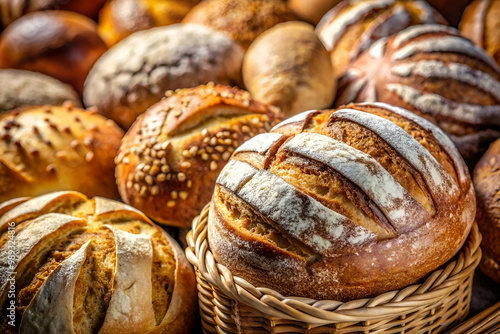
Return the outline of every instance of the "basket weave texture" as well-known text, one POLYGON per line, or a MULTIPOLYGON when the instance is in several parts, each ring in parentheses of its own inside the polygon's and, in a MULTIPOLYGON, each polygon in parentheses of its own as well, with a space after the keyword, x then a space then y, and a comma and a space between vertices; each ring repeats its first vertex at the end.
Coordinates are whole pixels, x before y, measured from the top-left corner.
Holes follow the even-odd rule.
POLYGON ((204 333, 339 333, 438 333, 459 323, 467 316, 470 302, 473 275, 481 257, 480 241, 481 237, 475 222, 465 244, 458 255, 451 261, 428 276, 423 283, 412 285, 400 290, 391 291, 374 297, 345 302, 284 296, 272 289, 256 287, 240 277, 233 276, 228 268, 216 262, 208 244, 207 231, 208 205, 193 221, 193 228, 187 237, 188 246, 186 250, 187 258, 195 268, 197 279, 200 312, 204 333))

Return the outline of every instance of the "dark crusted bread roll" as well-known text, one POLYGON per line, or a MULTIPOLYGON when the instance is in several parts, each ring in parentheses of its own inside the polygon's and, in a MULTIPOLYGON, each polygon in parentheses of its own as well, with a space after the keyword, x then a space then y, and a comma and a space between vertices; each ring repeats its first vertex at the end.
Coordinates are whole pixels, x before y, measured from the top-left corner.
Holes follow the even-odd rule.
POLYGON ((500 68, 484 51, 465 38, 461 36, 458 30, 441 25, 422 25, 409 28, 388 39, 381 39, 353 63, 340 83, 336 106, 350 102, 377 101, 393 104, 407 109, 435 123, 449 135, 467 162, 474 162, 491 142, 500 136, 500 68))
POLYGON ((20 333, 151 333, 169 333, 173 334, 190 333, 195 311, 196 291, 193 272, 185 257, 184 253, 174 240, 139 211, 121 203, 99 197, 88 199, 82 194, 74 192, 55 192, 30 199, 0 216, 0 304, 2 315, 0 322, 0 332, 7 334, 20 333))
POLYGON ((477 214, 476 219, 483 237, 481 248, 484 253, 479 268, 496 282, 500 283, 500 181, 500 139, 497 139, 489 148, 479 161, 475 168, 473 176, 473 180, 476 192, 477 204, 477 214))
POLYGON ((436 126, 406 110, 383 104, 349 104, 335 111, 311 111, 300 114, 279 124, 269 133, 259 135, 241 145, 218 177, 208 219, 208 237, 210 248, 217 262, 228 267, 233 275, 241 277, 257 286, 271 288, 283 294, 319 299, 348 300, 373 296, 394 289, 398 289, 416 282, 449 260, 462 246, 473 223, 475 212, 474 190, 466 166, 449 138, 436 126))
POLYGON ((158 222, 169 225, 188 227, 193 219, 210 200, 216 178, 235 149, 246 140, 257 134, 268 131, 279 119, 276 111, 250 98, 250 94, 242 90, 226 86, 210 84, 193 88, 167 92, 167 97, 150 108, 137 120, 124 137, 116 162, 116 179, 119 191, 124 201, 139 209, 158 222))

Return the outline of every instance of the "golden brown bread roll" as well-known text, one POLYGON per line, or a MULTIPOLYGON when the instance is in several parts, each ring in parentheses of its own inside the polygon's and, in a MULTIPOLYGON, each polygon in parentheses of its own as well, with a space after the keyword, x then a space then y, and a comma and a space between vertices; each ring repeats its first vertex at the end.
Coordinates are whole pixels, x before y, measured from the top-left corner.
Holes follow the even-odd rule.
POLYGON ((119 192, 125 202, 141 210, 157 222, 175 226, 188 227, 193 219, 210 199, 216 178, 236 147, 254 135, 267 131, 278 121, 276 111, 250 98, 250 94, 246 91, 226 86, 210 84, 193 88, 167 92, 167 97, 150 108, 137 120, 124 137, 116 162, 116 176, 119 192))
POLYGON ((336 79, 343 74, 350 62, 354 60, 364 51, 370 47, 372 43, 381 38, 389 36, 402 30, 409 26, 428 23, 434 23, 447 24, 443 17, 423 0, 410 1, 402 0, 344 0, 328 12, 321 20, 316 28, 316 32, 330 53, 336 79))
POLYGON ((352 64, 339 85, 336 105, 340 105, 353 101, 380 101, 403 107, 428 119, 439 126, 451 137, 466 161, 473 163, 494 139, 500 137, 500 68, 484 51, 465 38, 461 36, 458 30, 441 25, 422 25, 409 28, 386 40, 380 40, 352 64))
POLYGON ((476 192, 477 204, 477 212, 476 219, 483 237, 481 244, 483 255, 479 268, 496 282, 500 283, 500 204, 500 139, 497 139, 488 149, 479 161, 474 169, 473 180, 476 192))
POLYGON ((460 29, 464 36, 470 39, 477 45, 481 47, 500 65, 500 1, 484 0, 475 0, 467 7, 460 24, 460 29))
POLYGON ((208 218, 208 242, 216 261, 229 268, 232 274, 248 281, 256 286, 274 289, 284 295, 344 301, 373 296, 414 283, 449 260, 462 246, 474 221, 475 197, 468 170, 452 142, 438 127, 406 110, 385 104, 351 104, 338 110, 310 111, 299 114, 279 124, 269 133, 259 135, 241 145, 218 177, 208 218))
POLYGON ((195 0, 185 1, 187 0, 108 0, 100 12, 99 17, 99 32, 101 36, 106 42, 108 46, 111 46, 133 33, 137 31, 149 29, 155 27, 168 25, 180 22, 191 8, 199 1, 195 0))
POLYGON ((67 105, 58 106, 27 107, 0 115, 0 202, 13 198, 24 196, 34 196, 57 190, 74 190, 82 192, 89 196, 102 196, 110 198, 117 198, 118 194, 114 179, 114 158, 118 151, 123 132, 114 122, 98 115, 67 105))
POLYGON ((289 21, 277 25, 261 34, 251 45, 245 55, 243 66, 243 76, 245 87, 249 90, 253 97, 262 102, 274 105, 280 108, 286 117, 311 109, 323 109, 331 106, 335 96, 336 82, 333 77, 333 71, 329 55, 322 43, 314 33, 314 28, 305 22, 289 21))
POLYGON ((206 0, 193 7, 182 21, 184 23, 193 23, 207 26, 214 30, 224 33, 236 40, 246 50, 252 42, 261 33, 279 23, 295 19, 295 17, 288 9, 285 2, 281 0, 206 0))
POLYGON ((195 312, 196 292, 194 276, 182 250, 174 240, 139 211, 121 203, 99 197, 88 199, 82 193, 64 191, 38 196, 21 204, 0 216, 0 306, 6 313, 0 319, 0 331, 7 334, 22 333, 164 333, 175 334, 190 333, 195 312), (12 290, 13 281, 16 287, 12 290))
POLYGON ((311 23, 317 25, 321 19, 329 10, 343 0, 288 0, 288 5, 291 11, 301 19, 311 23))
POLYGON ((96 23, 86 17, 76 13, 67 11, 44 11, 30 13, 20 18, 6 28, 0 37, 0 67, 22 69, 38 72, 51 76, 71 85, 81 94, 83 90, 83 85, 87 75, 94 63, 107 49, 106 45, 98 35, 96 23))
POLYGON ((135 33, 113 47, 97 61, 89 75, 85 84, 84 103, 88 106, 96 106, 101 114, 114 120, 124 128, 128 128, 138 116, 163 97, 166 90, 198 86, 213 81, 220 84, 234 85, 241 83, 241 69, 244 51, 232 39, 203 26, 190 24, 177 24, 164 27, 159 27, 135 33))
POLYGON ((78 107, 81 107, 81 101, 79 96, 70 86, 63 83, 56 79, 39 73, 21 70, 7 69, 0 69, 0 112, 5 111, 9 111, 19 107, 39 105, 62 105, 64 102, 69 101, 78 107))

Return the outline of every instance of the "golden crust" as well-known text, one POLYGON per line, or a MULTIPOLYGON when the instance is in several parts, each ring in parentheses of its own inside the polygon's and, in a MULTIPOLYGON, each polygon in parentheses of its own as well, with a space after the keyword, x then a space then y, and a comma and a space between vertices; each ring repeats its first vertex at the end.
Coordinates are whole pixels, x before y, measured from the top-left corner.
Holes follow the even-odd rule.
POLYGON ((317 25, 323 16, 332 8, 343 0, 288 0, 288 5, 291 11, 295 14, 300 18, 312 24, 317 25))

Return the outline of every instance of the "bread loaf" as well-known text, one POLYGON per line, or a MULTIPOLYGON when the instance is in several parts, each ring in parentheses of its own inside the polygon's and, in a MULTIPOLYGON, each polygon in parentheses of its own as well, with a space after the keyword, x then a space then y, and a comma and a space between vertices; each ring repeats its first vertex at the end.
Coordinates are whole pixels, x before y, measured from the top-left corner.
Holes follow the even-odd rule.
POLYGON ((473 223, 475 212, 474 192, 467 168, 451 141, 438 127, 406 110, 381 103, 349 104, 337 110, 303 112, 279 124, 269 133, 259 135, 241 145, 218 177, 208 217, 208 242, 217 262, 229 268, 232 274, 248 281, 256 286, 274 289, 282 294, 318 299, 348 300, 373 296, 414 283, 449 260, 462 246, 473 223))
POLYGON ((234 150, 243 142, 256 134, 268 131, 277 120, 277 112, 250 98, 249 92, 225 86, 210 84, 193 88, 167 92, 167 97, 150 108, 137 120, 124 137, 116 162, 116 179, 122 199, 127 203, 141 210, 154 220, 163 224, 186 227, 190 226, 192 220, 210 200, 216 178, 234 150))
POLYGON ((114 179, 114 158, 118 151, 123 132, 114 122, 103 117, 69 105, 59 106, 26 107, 7 113, 0 114, 0 203, 15 197, 34 196, 57 190, 76 190, 91 196, 103 196, 117 199, 118 194, 114 179))
POLYGON ((409 28, 386 40, 382 38, 352 64, 340 84, 336 105, 340 105, 353 101, 380 101, 403 107, 428 119, 443 129, 452 139, 465 159, 472 163, 486 148, 488 144, 500 136, 500 68, 484 51, 462 36, 456 29, 440 25, 422 25, 409 28))
POLYGON ((342 0, 288 0, 288 5, 291 11, 301 19, 306 21, 312 24, 317 25, 321 19, 327 12, 342 0))
POLYGON ((174 240, 139 211, 121 203, 99 197, 88 199, 82 193, 64 191, 52 193, 33 198, 15 207, 0 217, 0 304, 3 311, 8 311, 0 319, 0 331, 7 334, 20 333, 169 333, 175 334, 191 333, 196 297, 195 282, 193 272, 180 248, 174 240), (12 305, 16 308, 12 312, 7 309, 12 305), (15 289, 11 287, 15 280, 15 289))
POLYGON ((98 60, 89 75, 85 85, 84 100, 85 106, 96 106, 101 114, 114 120, 125 129, 131 126, 136 117, 162 98, 167 90, 197 86, 212 81, 216 83, 232 85, 241 83, 241 69, 244 51, 230 38, 200 25, 184 24, 165 26, 135 33, 113 47, 98 60))
POLYGON ((399 0, 344 0, 328 12, 317 25, 316 32, 330 53, 336 79, 345 72, 348 65, 364 51, 370 47, 372 43, 379 39, 396 33, 410 26, 428 23, 434 23, 447 24, 443 17, 424 1, 420 0, 411 1, 399 0))

